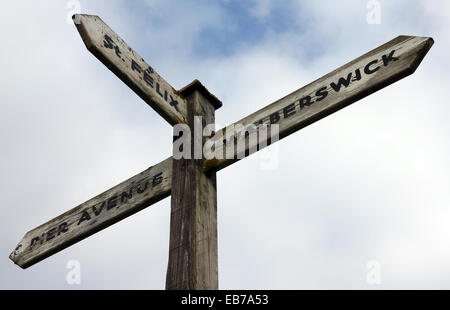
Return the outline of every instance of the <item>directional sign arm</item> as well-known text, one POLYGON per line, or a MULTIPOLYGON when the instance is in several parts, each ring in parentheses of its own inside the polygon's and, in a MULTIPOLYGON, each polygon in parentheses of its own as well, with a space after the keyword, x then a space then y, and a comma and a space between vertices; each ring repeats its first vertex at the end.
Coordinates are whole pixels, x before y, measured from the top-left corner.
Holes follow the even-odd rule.
POLYGON ((156 165, 151 167, 116 186, 70 210, 27 233, 10 256, 11 260, 22 268, 26 268, 67 247, 157 202, 170 195, 171 189, 172 167, 172 156, 156 165))
MULTIPOLYGON (((235 135, 230 128, 242 125, 246 128, 251 126, 266 125, 270 128, 274 124, 279 125, 279 140, 349 105, 415 72, 417 68, 433 44, 433 39, 426 37, 400 36, 392 40, 296 91, 235 123, 220 130, 218 135, 213 136, 208 143, 215 145, 216 154, 220 155, 205 161, 204 170, 219 170, 237 161, 237 144, 240 139, 245 139, 245 152, 249 151, 249 135, 235 135), (232 147, 234 151, 230 159, 226 157, 226 142, 229 138, 229 131, 235 138, 232 147)), ((261 149, 259 144, 257 150, 261 149)))
POLYGON ((88 50, 94 55, 135 92, 148 104, 172 125, 180 123, 186 123, 186 102, 172 86, 171 86, 149 65, 121 38, 98 16, 81 14, 76 14, 73 18, 76 26, 88 50))

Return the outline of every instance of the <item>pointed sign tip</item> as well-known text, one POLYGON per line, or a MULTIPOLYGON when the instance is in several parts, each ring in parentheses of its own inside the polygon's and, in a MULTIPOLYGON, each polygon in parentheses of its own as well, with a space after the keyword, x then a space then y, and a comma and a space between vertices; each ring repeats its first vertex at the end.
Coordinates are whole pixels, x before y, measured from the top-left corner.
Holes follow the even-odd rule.
POLYGON ((25 269, 29 266, 25 266, 22 259, 21 260, 21 256, 24 250, 24 245, 23 247, 24 241, 24 240, 27 236, 27 234, 25 234, 25 235, 20 242, 10 254, 9 257, 10 260, 23 269, 25 269))
POLYGON ((414 73, 417 69, 431 48, 434 44, 434 39, 431 37, 419 37, 423 39, 423 42, 421 42, 419 50, 418 50, 416 59, 411 63, 409 68, 410 74, 414 73))

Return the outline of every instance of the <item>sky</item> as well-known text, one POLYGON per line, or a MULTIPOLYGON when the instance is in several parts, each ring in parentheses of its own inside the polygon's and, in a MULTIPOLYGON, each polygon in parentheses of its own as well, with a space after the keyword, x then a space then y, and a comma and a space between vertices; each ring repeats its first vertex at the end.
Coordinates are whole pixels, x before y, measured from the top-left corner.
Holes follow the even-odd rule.
POLYGON ((216 113, 217 127, 226 126, 271 103, 399 35, 431 36, 436 43, 414 74, 270 146, 266 156, 255 154, 217 173, 219 288, 229 289, 450 289, 450 150, 449 95, 445 91, 449 84, 450 4, 444 0, 345 0, 341 1, 207 0, 142 0, 39 1, 24 0, 3 2, 0 14, 0 36, 3 41, 0 53, 0 172, 1 203, 0 224, 0 289, 164 289, 168 257, 170 210, 170 197, 22 271, 7 258, 26 232, 170 156, 172 152, 172 131, 169 125, 90 53, 86 49, 70 18, 73 13, 97 14, 177 90, 197 78, 224 103, 216 113), (79 263, 80 284, 67 282, 72 260, 79 263), (379 6, 379 20, 368 19, 379 6))

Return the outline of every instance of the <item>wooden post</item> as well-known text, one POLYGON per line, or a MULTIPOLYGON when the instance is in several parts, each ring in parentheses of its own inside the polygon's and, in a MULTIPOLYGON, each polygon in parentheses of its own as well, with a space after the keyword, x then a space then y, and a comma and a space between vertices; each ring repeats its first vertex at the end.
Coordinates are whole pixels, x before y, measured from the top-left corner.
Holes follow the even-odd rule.
POLYGON ((187 120, 191 135, 191 159, 183 159, 173 160, 170 235, 169 258, 166 282, 166 289, 177 290, 187 290, 218 289, 217 221, 217 208, 216 175, 215 171, 205 173, 203 167, 204 159, 194 159, 194 116, 202 116, 202 131, 206 124, 215 124, 215 110, 222 105, 218 99, 209 93, 201 83, 197 80, 179 91, 187 100, 187 120))

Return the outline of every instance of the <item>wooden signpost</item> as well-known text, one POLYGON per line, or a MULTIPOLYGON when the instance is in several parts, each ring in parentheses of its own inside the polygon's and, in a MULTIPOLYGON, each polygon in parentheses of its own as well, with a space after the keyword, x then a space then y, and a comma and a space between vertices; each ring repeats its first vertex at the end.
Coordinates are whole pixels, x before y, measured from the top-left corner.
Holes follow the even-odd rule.
MULTIPOLYGON (((279 100, 227 127, 217 131, 210 138, 200 137, 201 145, 214 145, 214 158, 205 156, 176 159, 179 148, 174 146, 174 155, 169 158, 38 227, 28 232, 9 256, 19 267, 26 268, 67 247, 153 204, 171 194, 171 213, 169 258, 166 283, 166 289, 218 289, 217 244, 217 215, 216 172, 244 157, 252 151, 251 131, 262 126, 268 129, 277 127, 280 139, 345 107, 380 89, 414 73, 433 44, 433 39, 426 37, 400 36, 279 100), (239 126, 248 132, 236 137, 236 132, 229 129, 239 126), (240 139, 244 139, 244 156, 238 156, 240 139)), ((197 119, 201 116, 200 129, 215 122, 215 110, 223 104, 197 80, 179 91, 175 90, 160 76, 110 28, 98 16, 76 15, 77 28, 87 48, 114 73, 173 126, 183 125, 190 129, 189 148, 195 149, 197 119)), ((263 144, 257 143, 255 151, 275 141, 270 140, 263 144)), ((181 136, 174 129, 174 135, 177 139, 186 138, 181 136)))
POLYGON ((22 268, 26 268, 59 251, 115 223, 128 216, 133 214, 170 195, 171 190, 172 158, 168 158, 157 165, 153 166, 91 199, 34 229, 28 232, 9 257, 22 268))

